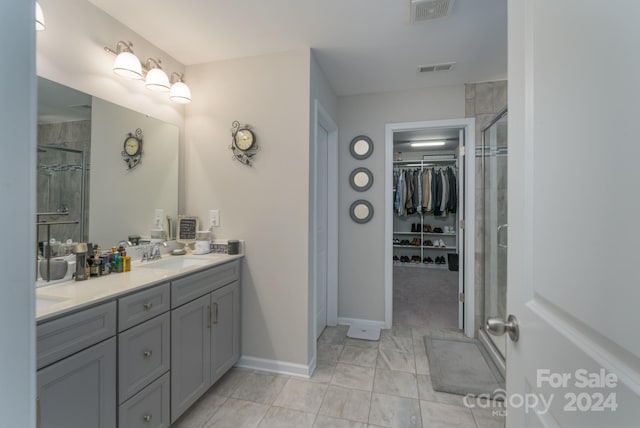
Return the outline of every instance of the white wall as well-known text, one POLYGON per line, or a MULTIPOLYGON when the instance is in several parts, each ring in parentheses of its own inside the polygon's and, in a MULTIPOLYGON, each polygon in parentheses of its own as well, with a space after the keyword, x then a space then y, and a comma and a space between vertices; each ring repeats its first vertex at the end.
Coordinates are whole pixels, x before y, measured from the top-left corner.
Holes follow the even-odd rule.
MULTIPOLYGON (((317 150, 315 146, 316 108, 316 99, 331 118, 336 122, 338 107, 337 98, 323 71, 316 60, 313 51, 311 51, 310 62, 310 86, 309 109, 309 140, 310 152, 309 169, 310 185, 309 189, 310 209, 309 248, 309 283, 310 291, 308 305, 309 333, 308 347, 309 363, 313 364, 312 360, 315 354, 316 341, 314 320, 316 316, 317 305, 313 294, 315 285, 314 270, 315 249, 314 240, 316 220, 314 210, 329 208, 327 207, 315 207, 314 201, 316 197, 312 178, 316 176, 316 163, 315 154, 317 150)), ((328 150, 328 158, 337 162, 335 151, 328 150)), ((337 254, 328 253, 328 259, 337 258, 337 254)), ((329 185, 336 178, 328 177, 329 185)))
POLYGON ((134 234, 149 236, 153 225, 156 207, 163 209, 165 216, 169 215, 174 221, 178 216, 178 127, 94 97, 92 103, 91 144, 91 165, 89 227, 89 237, 94 244, 98 244, 103 248, 108 248, 134 234), (143 152, 140 164, 129 171, 121 155, 124 140, 128 133, 134 133, 138 127, 143 131, 143 152))
POLYGON ((36 111, 34 2, 19 0, 3 0, 0 4, 0 42, 2 77, 0 81, 0 125, 3 131, 2 155, 0 159, 0 199, 7 203, 0 212, 0 223, 4 225, 3 238, 7 244, 0 247, 0 265, 2 273, 2 297, 0 301, 0 341, 2 345, 0 352, 0 412, 3 427, 35 427, 35 318, 34 293, 35 272, 32 266, 35 259, 35 175, 36 139, 36 111))
MULTIPOLYGON (((39 0, 45 15, 47 30, 39 33, 37 43, 37 71, 38 75, 89 94, 178 126, 180 130, 180 188, 183 188, 183 170, 184 106, 171 102, 166 94, 159 94, 146 89, 141 81, 130 80, 115 75, 112 70, 114 57, 103 50, 105 46, 115 49, 117 41, 132 41, 134 53, 143 61, 150 57, 161 59, 163 68, 167 73, 176 72, 184 72, 184 66, 109 15, 86 0, 39 0)), ((180 192, 179 207, 184 207, 183 192, 180 192)), ((184 79, 189 83, 188 73, 184 79)), ((195 93, 191 94, 196 98, 200 95, 195 93)))
POLYGON ((308 311, 309 143, 309 100, 310 50, 304 50, 191 66, 187 68, 192 92, 199 94, 187 108, 185 124, 186 212, 207 221, 209 209, 219 209, 221 226, 214 230, 216 238, 245 239, 247 250, 242 276, 242 354, 244 359, 260 359, 285 362, 306 367, 308 360, 308 311), (253 126, 260 148, 251 168, 232 159, 230 128, 234 120, 253 126))
POLYGON ((112 68, 115 57, 103 51, 105 46, 115 49, 117 41, 132 41, 134 53, 143 61, 150 57, 161 58, 163 68, 167 73, 184 71, 183 65, 86 0, 41 0, 40 3, 44 11, 47 27, 46 31, 38 33, 37 54, 37 74, 48 79, 179 126, 183 125, 184 106, 169 101, 167 94, 160 94, 147 90, 142 82, 119 77, 113 73, 112 68))
POLYGON ((338 118, 340 130, 339 175, 339 296, 338 305, 340 317, 384 322, 384 280, 383 263, 390 262, 384 259, 384 165, 385 123, 465 118, 465 85, 457 85, 412 91, 338 97, 338 118), (365 193, 355 192, 348 184, 349 173, 356 167, 368 167, 374 175, 373 186, 365 193), (349 144, 352 138, 361 134, 367 135, 374 141, 374 151, 367 160, 356 160, 349 154, 349 144), (362 198, 371 201, 375 215, 368 224, 357 224, 349 217, 349 207, 355 200, 362 198))

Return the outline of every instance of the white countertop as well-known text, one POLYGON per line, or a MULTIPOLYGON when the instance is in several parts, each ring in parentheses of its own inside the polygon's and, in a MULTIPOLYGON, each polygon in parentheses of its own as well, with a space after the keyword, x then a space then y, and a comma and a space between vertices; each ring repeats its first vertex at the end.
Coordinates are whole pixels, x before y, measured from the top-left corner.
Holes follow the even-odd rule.
POLYGON ((199 271, 243 257, 243 255, 210 254, 203 255, 164 256, 158 261, 132 263, 131 271, 123 273, 113 273, 99 277, 93 277, 83 281, 69 281, 52 285, 36 288, 36 318, 38 322, 98 303, 111 300, 119 296, 154 285, 162 283, 177 277, 199 271), (168 269, 154 268, 154 264, 170 263, 179 259, 200 259, 202 263, 175 269, 168 269))

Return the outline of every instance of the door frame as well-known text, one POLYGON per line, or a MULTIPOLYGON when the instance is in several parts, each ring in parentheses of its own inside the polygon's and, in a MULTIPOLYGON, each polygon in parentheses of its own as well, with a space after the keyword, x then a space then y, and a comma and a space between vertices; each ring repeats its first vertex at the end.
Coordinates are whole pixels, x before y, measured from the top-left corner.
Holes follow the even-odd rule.
POLYGON ((475 332, 475 186, 475 118, 463 118, 458 119, 427 121, 391 123, 385 124, 385 203, 384 207, 385 219, 384 233, 385 249, 384 276, 385 298, 385 328, 391 328, 393 319, 393 216, 392 202, 393 192, 393 132, 432 128, 457 128, 464 129, 465 137, 464 145, 460 148, 465 157, 464 168, 464 190, 463 201, 459 202, 464 211, 458 217, 459 221, 464 221, 462 248, 463 284, 465 296, 464 309, 464 321, 463 330, 468 337, 473 337, 475 332))
POLYGON ((322 126, 328 132, 327 141, 328 162, 327 169, 327 204, 326 208, 327 224, 327 325, 336 325, 338 320, 338 184, 338 127, 327 111, 316 98, 314 104, 312 145, 310 149, 310 215, 309 240, 309 296, 309 346, 311 359, 315 361, 316 351, 316 339, 315 335, 317 323, 317 253, 313 238, 317 225, 319 208, 317 202, 317 155, 317 138, 318 126, 322 126))

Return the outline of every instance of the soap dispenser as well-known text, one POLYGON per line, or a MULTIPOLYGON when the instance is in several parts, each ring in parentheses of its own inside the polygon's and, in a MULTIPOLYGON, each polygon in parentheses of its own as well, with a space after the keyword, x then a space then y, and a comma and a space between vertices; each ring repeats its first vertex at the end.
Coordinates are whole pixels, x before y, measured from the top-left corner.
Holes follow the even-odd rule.
POLYGON ((87 280, 86 268, 88 247, 86 243, 80 243, 75 246, 76 260, 76 265, 75 280, 78 281, 87 280))

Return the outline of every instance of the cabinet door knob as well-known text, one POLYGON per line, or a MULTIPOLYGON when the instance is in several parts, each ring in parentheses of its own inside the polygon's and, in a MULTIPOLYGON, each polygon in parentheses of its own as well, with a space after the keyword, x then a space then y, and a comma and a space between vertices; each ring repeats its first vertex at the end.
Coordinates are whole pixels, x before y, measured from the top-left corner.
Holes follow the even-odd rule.
POLYGON ((151 357, 152 353, 152 351, 150 350, 146 350, 143 352, 143 356, 146 358, 147 358, 151 357))
POLYGON ((143 304, 144 309, 148 311, 149 310, 152 308, 153 304, 150 302, 143 304))
POLYGON ((143 416, 143 420, 146 422, 150 422, 152 418, 152 415, 150 414, 146 414, 143 416))

